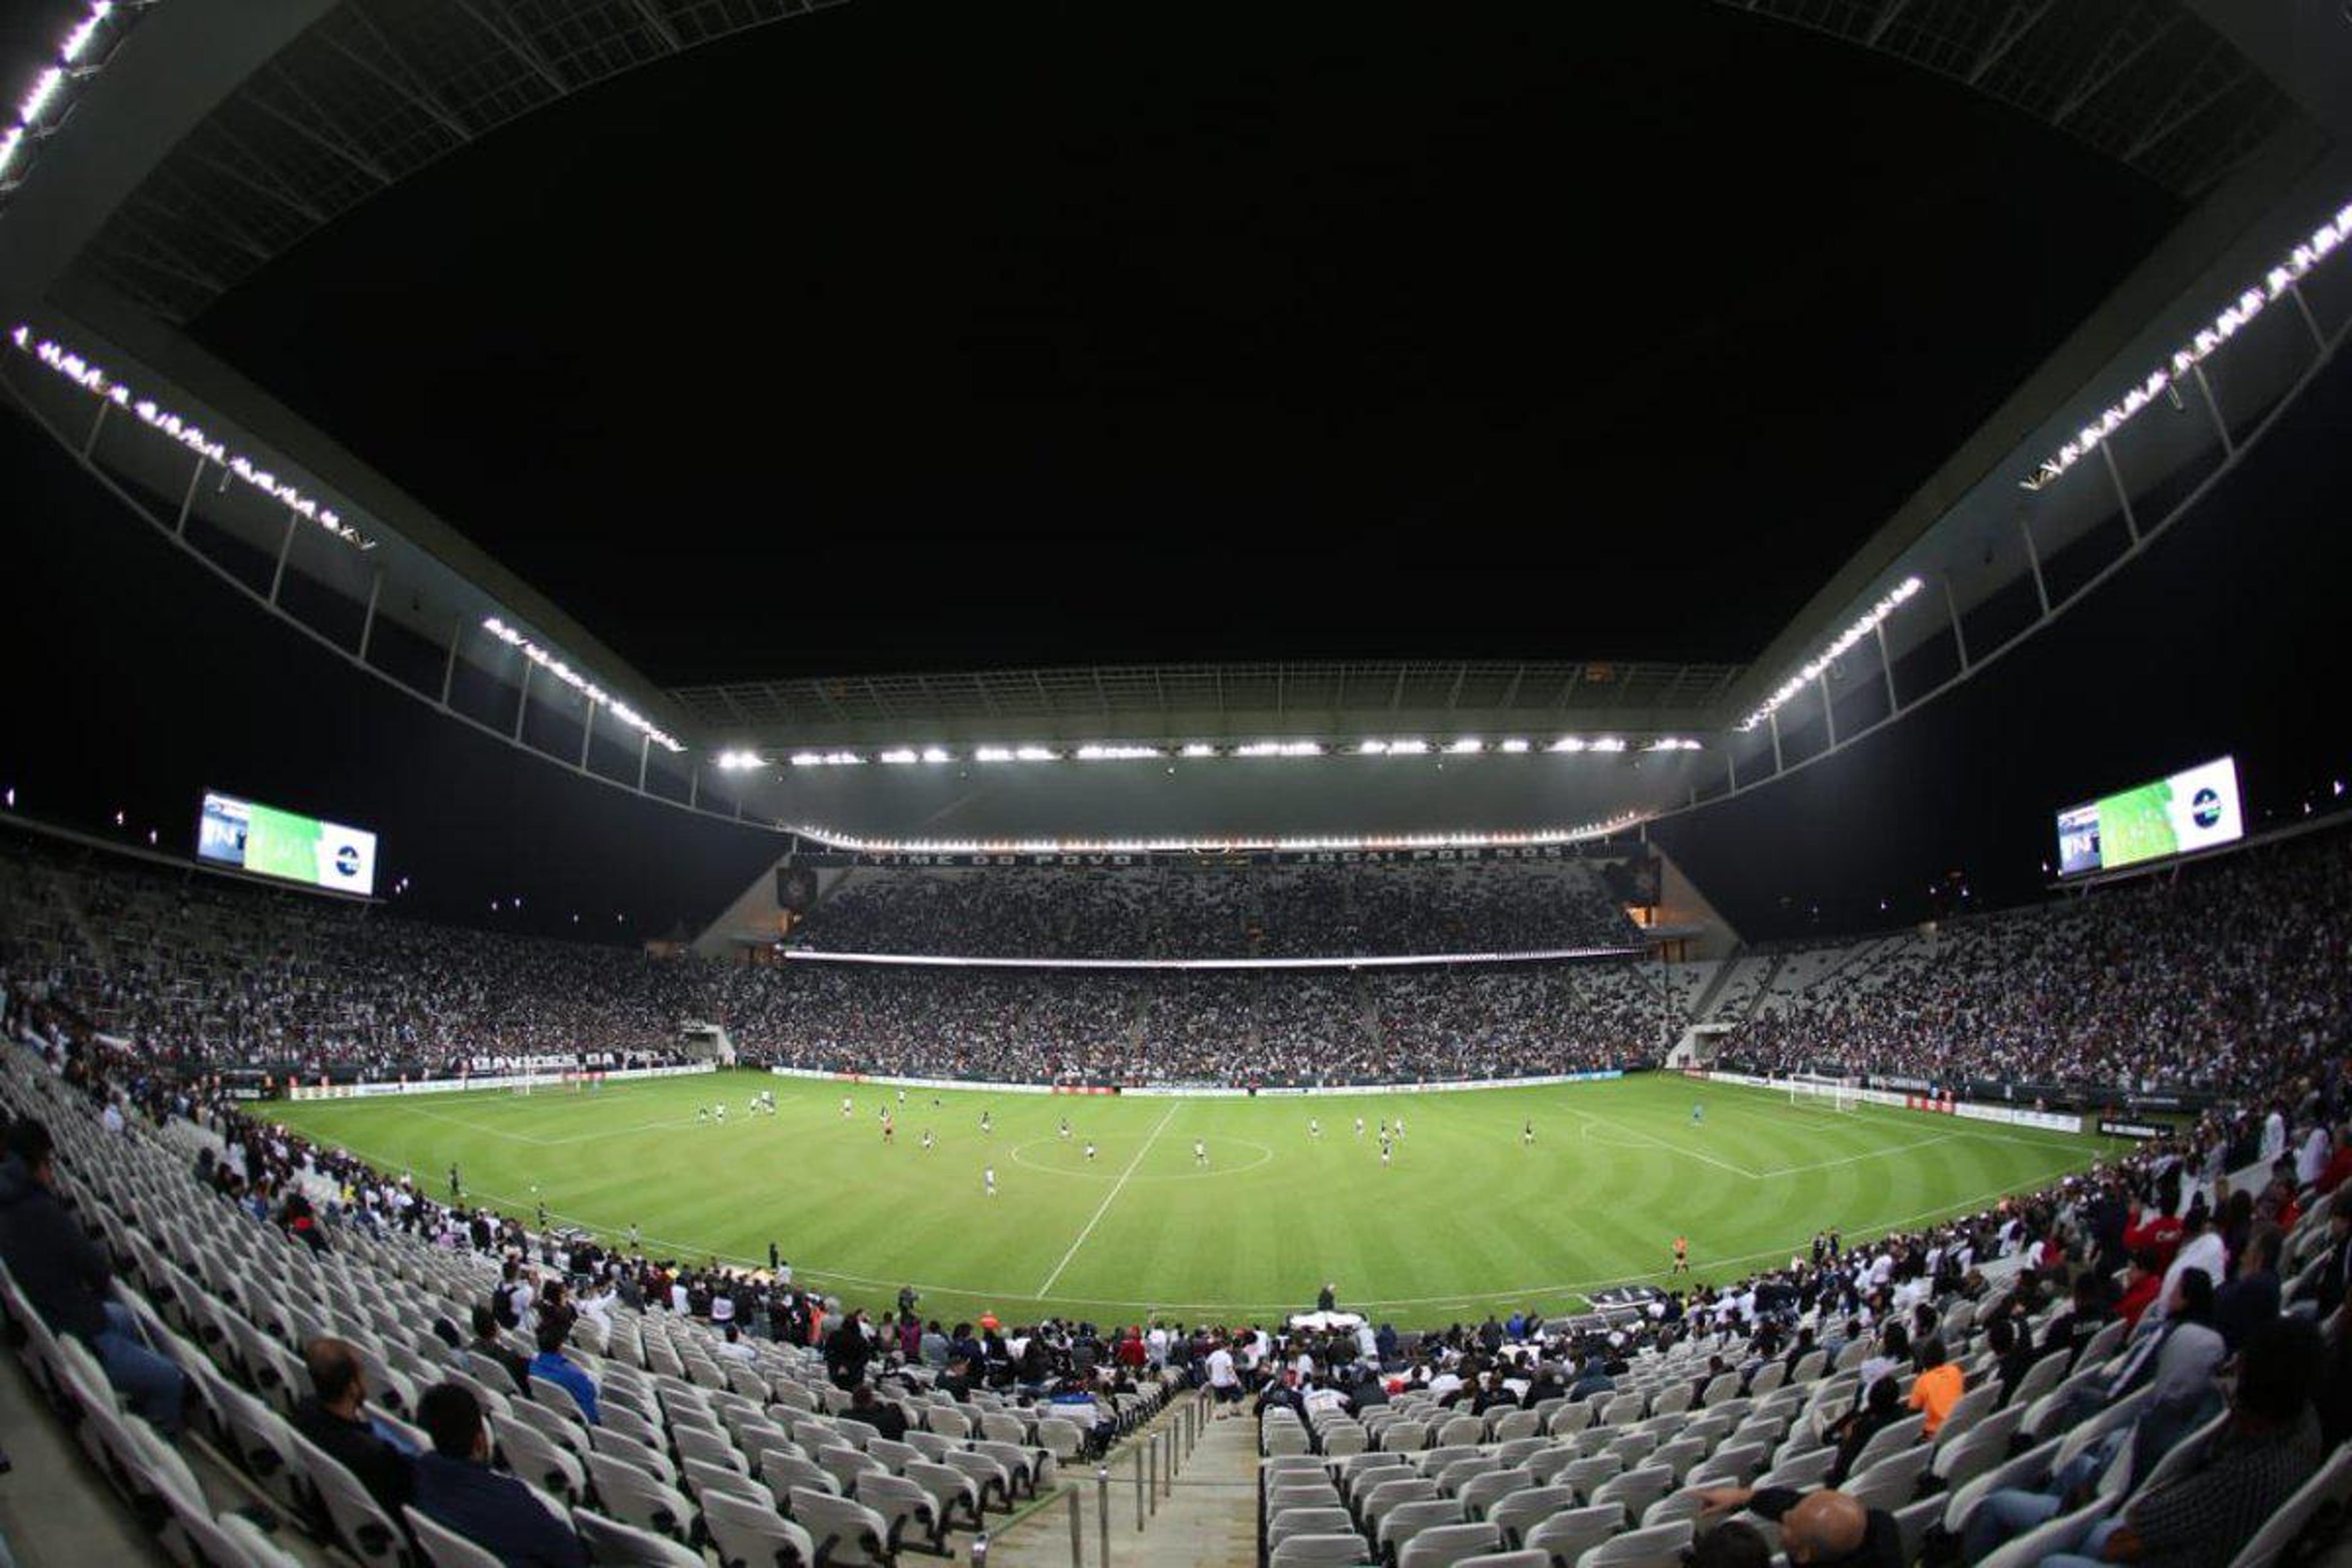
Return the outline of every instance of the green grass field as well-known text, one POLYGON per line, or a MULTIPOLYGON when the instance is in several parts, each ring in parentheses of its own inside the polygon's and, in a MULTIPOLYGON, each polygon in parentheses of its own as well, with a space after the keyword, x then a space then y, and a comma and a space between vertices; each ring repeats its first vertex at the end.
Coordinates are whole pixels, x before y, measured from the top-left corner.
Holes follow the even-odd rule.
POLYGON ((541 1197, 557 1217, 617 1238, 634 1222, 654 1254, 764 1265, 772 1238, 803 1281, 877 1309, 911 1282, 931 1315, 1029 1314, 1044 1307, 1116 1321, 1156 1310, 1186 1316, 1266 1316, 1310 1304, 1321 1281, 1337 1281, 1343 1303, 1412 1324, 1527 1306, 1556 1313, 1603 1285, 1662 1278, 1673 1236, 1687 1234, 1699 1279, 1722 1279, 1787 1258, 1832 1224, 1854 1239, 1973 1208, 2095 1163, 2102 1141, 1874 1108, 1841 1113, 1781 1095, 1662 1074, 1552 1087, 1360 1098, 1126 1099, 907 1090, 856 1085, 852 1116, 841 1115, 844 1084, 741 1072, 616 1084, 593 1094, 543 1089, 271 1106, 290 1125, 444 1194, 454 1160, 473 1198, 527 1217, 541 1197), (1402 1114, 1408 1131, 1382 1168, 1374 1129, 1402 1114), (748 1117, 744 1105, 763 1087, 777 1095, 775 1117, 748 1117), (887 1101, 898 1116, 896 1146, 883 1147, 877 1114, 887 1101), (697 1107, 726 1100, 725 1125, 698 1125, 697 1107), (983 1194, 982 1168, 993 1162, 999 1194, 983 1194))

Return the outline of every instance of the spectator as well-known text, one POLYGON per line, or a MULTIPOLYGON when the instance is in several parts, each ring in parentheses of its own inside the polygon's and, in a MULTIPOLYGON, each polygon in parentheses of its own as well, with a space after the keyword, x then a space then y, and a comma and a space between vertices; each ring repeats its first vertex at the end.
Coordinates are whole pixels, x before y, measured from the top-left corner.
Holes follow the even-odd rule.
POLYGON ((854 1391, 850 1408, 843 1414, 843 1418, 861 1423, 873 1428, 879 1436, 893 1441, 903 1441, 908 1429, 907 1418, 895 1403, 878 1400, 871 1384, 860 1382, 854 1391))
POLYGON ((591 1426, 601 1425, 595 1381, 563 1353, 569 1332, 568 1325, 561 1319, 551 1315, 541 1323, 537 1333, 538 1353, 529 1363, 530 1375, 557 1384, 569 1392, 591 1426))
POLYGON ((412 1499, 414 1480, 412 1456, 393 1443, 363 1412, 366 1391, 362 1363, 354 1346, 341 1339, 324 1338, 312 1341, 305 1349, 305 1364, 313 1390, 298 1404, 292 1419, 295 1429, 349 1470, 382 1509, 396 1520, 400 1508, 412 1499))
POLYGON ((122 1305, 106 1299, 110 1271, 108 1262, 57 1194, 53 1143, 43 1122, 25 1117, 7 1127, 7 1159, 0 1166, 0 1258, 30 1304, 52 1331, 79 1338, 92 1351, 110 1383, 161 1433, 175 1439, 181 1429, 184 1379, 177 1365, 145 1343, 135 1316, 122 1305))
POLYGON ((1923 1436, 1933 1439, 1964 1391, 1964 1379, 1961 1369, 1948 1361, 1941 1337, 1929 1337, 1919 1345, 1916 1358, 1919 1370, 1907 1403, 1910 1409, 1924 1413, 1923 1436))
POLYGON ((1793 1563, 1811 1568, 1909 1568, 1897 1523, 1885 1510, 1871 1509, 1836 1489, 1822 1489, 1806 1493, 1785 1488, 1754 1489, 1732 1487, 1701 1489, 1706 1519, 1719 1519, 1742 1507, 1780 1524, 1781 1547, 1793 1563))
POLYGON ((486 1357, 504 1368, 512 1384, 511 1393, 523 1395, 529 1394, 530 1361, 509 1346, 499 1335, 499 1326, 488 1306, 478 1303, 472 1308, 471 1321, 473 1339, 466 1347, 472 1353, 486 1357))
POLYGON ((414 1503, 421 1513, 499 1558, 508 1568, 584 1568, 590 1558, 576 1536, 537 1500, 526 1483, 488 1468, 489 1447, 479 1405, 471 1392, 456 1384, 438 1384, 419 1400, 418 1418, 430 1438, 432 1450, 416 1460, 414 1503))

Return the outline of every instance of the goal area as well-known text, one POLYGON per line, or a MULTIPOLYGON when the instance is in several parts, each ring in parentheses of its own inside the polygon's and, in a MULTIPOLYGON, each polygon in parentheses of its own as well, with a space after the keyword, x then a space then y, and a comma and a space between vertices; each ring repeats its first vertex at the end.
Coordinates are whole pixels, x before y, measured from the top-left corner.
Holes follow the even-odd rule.
POLYGON ((1835 1077, 1811 1073, 1794 1073, 1785 1080, 1791 1105, 1811 1100, 1821 1109, 1852 1112, 1858 1109, 1860 1079, 1853 1076, 1835 1077))

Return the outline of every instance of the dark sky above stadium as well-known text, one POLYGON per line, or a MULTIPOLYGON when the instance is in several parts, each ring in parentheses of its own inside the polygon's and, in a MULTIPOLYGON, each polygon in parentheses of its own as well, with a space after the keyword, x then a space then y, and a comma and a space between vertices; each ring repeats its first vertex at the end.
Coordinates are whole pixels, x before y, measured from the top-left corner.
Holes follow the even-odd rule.
POLYGON ((2174 203, 2127 172, 1963 89, 1829 39, 1693 0, 1606 7, 1508 3, 1435 15, 1423 6, 1181 8, 864 0, 649 68, 532 117, 376 200, 259 274, 198 324, 198 334, 539 586, 656 680, 1052 662, 1353 656, 1752 658, 1844 557, 2177 219, 2174 203))

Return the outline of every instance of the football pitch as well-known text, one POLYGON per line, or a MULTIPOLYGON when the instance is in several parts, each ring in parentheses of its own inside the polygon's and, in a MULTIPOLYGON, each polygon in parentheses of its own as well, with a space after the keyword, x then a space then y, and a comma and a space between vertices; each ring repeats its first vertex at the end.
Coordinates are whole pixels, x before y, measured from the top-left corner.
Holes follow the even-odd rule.
POLYGON ((2096 1163, 2105 1141, 1874 1107, 1843 1112, 1774 1092, 1649 1073, 1614 1081, 1408 1095, 1165 1099, 906 1089, 739 1071, 614 1084, 594 1092, 544 1089, 271 1105, 267 1113, 446 1197, 453 1161, 471 1199, 530 1219, 542 1200, 552 1216, 617 1241, 635 1224, 650 1256, 764 1267, 772 1240, 803 1282, 878 1311, 911 1284, 929 1316, 1077 1314, 1114 1322, 1157 1312, 1175 1318, 1264 1318, 1309 1306, 1326 1280, 1347 1305, 1406 1326, 1526 1308, 1557 1314, 1608 1284, 1664 1280, 1673 1237, 1686 1235, 1696 1278, 1717 1280, 1786 1260, 1828 1226, 1854 1240, 1969 1210, 2096 1163), (1384 1167, 1376 1130, 1384 1119, 1405 1129, 1384 1167), (763 1088, 777 1097, 772 1118, 745 1110, 763 1088), (724 1124, 700 1122, 697 1110, 725 1100, 724 1124), (887 1105, 898 1129, 886 1147, 879 1117, 887 1105))

